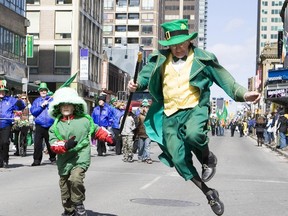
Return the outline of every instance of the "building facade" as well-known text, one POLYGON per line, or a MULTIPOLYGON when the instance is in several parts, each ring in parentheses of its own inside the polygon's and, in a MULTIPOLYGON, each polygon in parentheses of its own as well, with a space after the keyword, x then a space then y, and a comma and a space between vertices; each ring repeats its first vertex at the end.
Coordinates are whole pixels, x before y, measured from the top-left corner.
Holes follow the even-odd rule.
MULTIPOLYGON (((24 87, 27 83, 27 73, 25 53, 25 45, 26 29, 29 24, 28 20, 25 17, 25 7, 26 2, 25 0, 13 1, 4 0, 0 0, 0 76, 4 77, 7 81, 7 84, 11 95, 19 93, 28 89, 24 87)), ((33 88, 30 85, 29 88, 33 88)))
POLYGON ((282 31, 283 29, 283 24, 280 16, 280 12, 284 1, 282 0, 276 0, 274 1, 270 0, 258 0, 258 8, 257 29, 257 34, 256 55, 256 62, 259 62, 259 59, 262 52, 264 48, 267 43, 273 43, 277 42, 278 38, 278 31, 282 31))
POLYGON ((92 107, 94 102, 94 95, 108 87, 103 85, 109 82, 102 78, 108 79, 108 76, 103 73, 108 73, 102 69, 103 58, 102 47, 103 0, 98 1, 90 0, 55 0, 29 0, 27 3, 27 17, 30 21, 30 25, 27 30, 27 33, 34 36, 34 53, 33 58, 27 60, 30 70, 30 81, 37 81, 46 82, 50 90, 54 91, 79 70, 79 72, 71 87, 78 89, 77 90, 80 96, 84 97, 89 106, 87 107, 92 107), (87 66, 88 70, 80 70, 82 65, 80 51, 84 49, 87 51, 88 64, 87 66))
POLYGON ((195 45, 201 48, 205 49, 206 47, 207 25, 207 13, 208 5, 207 0, 198 0, 200 1, 192 0, 166 0, 165 2, 164 19, 166 22, 169 21, 176 19, 188 19, 188 22, 190 31, 194 31, 198 32, 198 37, 193 41, 195 45))
MULTIPOLYGON (((108 75, 115 81, 123 80, 127 81, 127 77, 133 77, 134 75, 139 52, 142 52, 142 58, 144 65, 147 60, 148 55, 155 49, 159 49, 158 41, 161 36, 160 25, 163 21, 164 1, 160 0, 105 0, 104 3, 103 37, 103 47, 108 57, 110 67, 109 72, 112 75, 108 75), (115 65, 118 69, 118 74, 115 73, 115 65)), ((115 89, 116 84, 111 80, 108 84, 115 89)), ((127 90, 125 85, 125 89, 118 88, 116 94, 127 90)))

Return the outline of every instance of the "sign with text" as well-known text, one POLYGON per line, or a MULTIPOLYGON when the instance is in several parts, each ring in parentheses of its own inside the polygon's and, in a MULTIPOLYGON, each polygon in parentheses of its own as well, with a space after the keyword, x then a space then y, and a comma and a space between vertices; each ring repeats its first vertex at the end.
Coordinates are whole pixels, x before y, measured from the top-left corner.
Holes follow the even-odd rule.
POLYGON ((267 98, 277 98, 286 97, 287 95, 287 89, 270 89, 272 90, 267 90, 267 98))
POLYGON ((81 48, 80 51, 80 80, 88 80, 89 76, 88 78, 89 72, 89 49, 85 48, 81 48))

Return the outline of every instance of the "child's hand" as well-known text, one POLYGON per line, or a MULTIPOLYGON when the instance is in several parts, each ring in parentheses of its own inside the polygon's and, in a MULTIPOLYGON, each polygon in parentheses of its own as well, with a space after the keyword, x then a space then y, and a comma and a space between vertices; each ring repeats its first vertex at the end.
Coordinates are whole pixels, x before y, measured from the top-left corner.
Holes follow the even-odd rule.
POLYGON ((67 140, 65 144, 65 148, 68 150, 73 148, 77 145, 78 141, 75 141, 75 138, 77 137, 73 136, 68 140, 67 140))

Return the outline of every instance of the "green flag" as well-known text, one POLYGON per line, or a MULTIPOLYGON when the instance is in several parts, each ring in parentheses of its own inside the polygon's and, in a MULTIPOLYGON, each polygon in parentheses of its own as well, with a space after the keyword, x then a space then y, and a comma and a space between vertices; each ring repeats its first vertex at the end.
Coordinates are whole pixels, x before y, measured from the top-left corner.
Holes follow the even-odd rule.
POLYGON ((221 118, 226 121, 226 120, 228 116, 228 111, 226 105, 225 104, 222 112, 221 117, 221 118))
POLYGON ((58 88, 69 87, 72 82, 73 82, 76 77, 78 73, 78 71, 64 83, 58 88))

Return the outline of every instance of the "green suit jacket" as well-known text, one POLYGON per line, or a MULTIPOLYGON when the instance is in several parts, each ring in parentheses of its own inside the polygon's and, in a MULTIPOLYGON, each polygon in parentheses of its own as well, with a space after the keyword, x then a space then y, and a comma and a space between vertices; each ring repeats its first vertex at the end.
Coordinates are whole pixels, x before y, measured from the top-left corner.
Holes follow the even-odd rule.
MULTIPOLYGON (((219 64, 217 59, 214 54, 211 53, 198 48, 192 47, 194 54, 193 62, 190 73, 190 79, 189 81, 190 85, 199 88, 200 92, 199 106, 210 106, 210 88, 214 82, 220 87, 235 101, 243 102, 244 100, 243 96, 247 91, 247 89, 237 83, 228 71, 219 64)), ((163 110, 164 106, 163 100, 162 83, 161 71, 165 61, 170 53, 170 50, 159 50, 150 54, 148 58, 148 64, 146 64, 140 72, 137 80, 138 86, 138 90, 144 90, 148 88, 153 100, 153 102, 147 114, 145 121, 146 132, 150 138, 158 143, 165 154, 165 148, 162 144, 162 118, 164 114, 163 110)))

